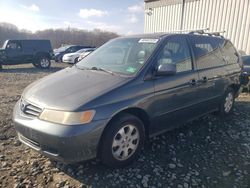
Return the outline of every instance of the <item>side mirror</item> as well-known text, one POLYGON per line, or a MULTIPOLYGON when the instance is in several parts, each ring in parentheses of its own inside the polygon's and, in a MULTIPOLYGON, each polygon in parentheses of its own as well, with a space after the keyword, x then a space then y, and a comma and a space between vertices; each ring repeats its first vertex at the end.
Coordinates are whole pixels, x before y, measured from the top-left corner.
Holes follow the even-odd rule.
POLYGON ((170 64, 162 64, 158 65, 156 75, 159 76, 173 75, 176 74, 176 64, 172 63, 168 63, 170 64))

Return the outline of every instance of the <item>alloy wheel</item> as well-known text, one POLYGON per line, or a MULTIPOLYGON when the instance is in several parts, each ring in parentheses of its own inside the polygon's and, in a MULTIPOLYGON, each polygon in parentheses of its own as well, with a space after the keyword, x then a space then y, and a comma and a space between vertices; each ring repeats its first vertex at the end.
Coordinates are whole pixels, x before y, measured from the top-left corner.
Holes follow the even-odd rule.
POLYGON ((132 156, 136 150, 138 146, 140 137, 139 132, 136 126, 130 124, 122 127, 116 134, 113 139, 112 148, 112 153, 114 158, 121 161, 125 160, 132 156))
POLYGON ((224 109, 226 113, 230 112, 231 109, 233 105, 233 102, 234 98, 232 93, 230 92, 229 92, 226 97, 225 99, 224 108, 224 109))
POLYGON ((45 58, 44 58, 40 60, 40 64, 42 68, 47 68, 49 65, 49 60, 45 58))

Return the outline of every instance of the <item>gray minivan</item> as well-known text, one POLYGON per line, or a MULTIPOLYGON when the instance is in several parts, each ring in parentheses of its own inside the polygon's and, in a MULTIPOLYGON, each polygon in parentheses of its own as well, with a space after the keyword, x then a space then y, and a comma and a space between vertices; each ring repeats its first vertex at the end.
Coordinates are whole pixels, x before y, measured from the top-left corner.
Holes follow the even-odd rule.
POLYGON ((146 34, 119 38, 111 40, 75 65, 46 77, 33 83, 26 88, 14 109, 13 118, 20 141, 34 149, 51 158, 68 163, 72 163, 97 157, 106 165, 113 167, 120 167, 131 163, 139 154, 147 138, 175 128, 186 122, 211 112, 218 112, 222 117, 231 113, 234 105, 234 101, 241 90, 240 75, 242 71, 242 64, 240 56, 230 41, 221 37, 208 34, 191 33, 189 34, 146 34))

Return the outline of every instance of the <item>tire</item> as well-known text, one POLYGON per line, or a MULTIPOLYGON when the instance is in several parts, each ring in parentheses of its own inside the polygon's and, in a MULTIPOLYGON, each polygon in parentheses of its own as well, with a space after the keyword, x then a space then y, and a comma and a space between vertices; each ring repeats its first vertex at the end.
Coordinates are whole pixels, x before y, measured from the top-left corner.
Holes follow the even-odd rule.
POLYGON ((34 67, 39 68, 41 67, 36 63, 32 63, 34 67))
POLYGON ((105 130, 101 140, 101 147, 99 148, 100 158, 103 164, 109 167, 114 168, 119 168, 131 164, 139 155, 144 145, 145 135, 144 125, 140 119, 133 115, 127 113, 123 113, 113 120, 108 126, 105 130))
POLYGON ((50 68, 51 64, 50 59, 45 56, 42 56, 38 58, 38 63, 37 63, 39 67, 39 68, 46 69, 50 68))
POLYGON ((231 114, 233 110, 235 101, 235 93, 233 89, 232 88, 228 88, 225 93, 222 99, 219 109, 219 114, 222 118, 227 116, 231 114))
POLYGON ((74 63, 75 65, 78 61, 78 57, 74 59, 74 63))

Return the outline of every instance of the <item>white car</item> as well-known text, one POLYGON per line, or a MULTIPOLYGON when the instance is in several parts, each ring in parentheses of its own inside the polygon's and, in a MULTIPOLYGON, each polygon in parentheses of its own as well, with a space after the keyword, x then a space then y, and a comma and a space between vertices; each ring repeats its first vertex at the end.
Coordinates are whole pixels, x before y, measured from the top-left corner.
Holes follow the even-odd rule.
POLYGON ((62 62, 72 64, 74 64, 78 62, 78 58, 82 52, 83 53, 86 52, 87 49, 89 49, 89 48, 85 48, 83 49, 82 49, 73 53, 68 53, 63 56, 62 61, 62 62))
POLYGON ((89 49, 85 49, 85 51, 81 53, 78 59, 78 61, 82 60, 84 58, 95 50, 97 48, 87 48, 89 49))

